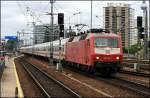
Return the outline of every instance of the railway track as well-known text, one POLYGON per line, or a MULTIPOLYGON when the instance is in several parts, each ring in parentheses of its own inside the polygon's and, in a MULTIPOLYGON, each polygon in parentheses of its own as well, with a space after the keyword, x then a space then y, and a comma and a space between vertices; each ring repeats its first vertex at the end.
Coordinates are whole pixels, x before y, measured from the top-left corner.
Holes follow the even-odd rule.
POLYGON ((121 70, 120 73, 129 74, 137 76, 148 77, 150 77, 150 74, 147 74, 143 72, 136 72, 124 70, 121 70))
MULTIPOLYGON (((149 71, 150 68, 149 63, 147 64, 138 64, 140 65, 140 69, 144 70, 149 71)), ((123 62, 123 67, 135 68, 134 67, 134 63, 127 62, 123 62)))
POLYGON ((95 78, 101 81, 103 81, 112 85, 114 85, 120 87, 124 89, 127 89, 135 92, 142 95, 147 97, 150 96, 150 88, 146 86, 133 82, 127 80, 121 79, 117 77, 113 77, 109 79, 101 78, 96 76, 95 78))
POLYGON ((61 97, 70 98, 74 97, 76 98, 80 98, 81 96, 76 93, 66 86, 62 84, 62 83, 50 76, 46 73, 41 70, 28 62, 24 60, 20 60, 21 65, 23 65, 23 66, 27 72, 28 72, 31 77, 35 82, 37 86, 38 86, 45 96, 46 97, 59 97, 57 98, 61 97))
POLYGON ((149 60, 139 60, 139 61, 136 59, 127 58, 126 60, 124 57, 124 61, 133 62, 139 62, 148 64, 149 62, 149 60))
POLYGON ((113 76, 108 78, 103 78, 98 74, 92 75, 86 72, 80 71, 76 69, 69 67, 64 67, 71 70, 75 72, 77 72, 83 75, 93 78, 97 80, 102 81, 111 85, 112 85, 116 86, 120 88, 127 89, 134 92, 147 97, 148 96, 150 96, 150 87, 144 86, 144 85, 129 81, 125 80, 120 78, 114 77, 113 76))

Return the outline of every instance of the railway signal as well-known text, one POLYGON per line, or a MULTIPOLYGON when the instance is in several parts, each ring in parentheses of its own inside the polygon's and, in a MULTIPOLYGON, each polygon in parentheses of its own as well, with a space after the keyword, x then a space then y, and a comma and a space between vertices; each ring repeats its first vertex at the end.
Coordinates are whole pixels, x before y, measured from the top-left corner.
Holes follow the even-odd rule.
POLYGON ((59 25, 64 24, 64 13, 58 13, 58 23, 59 25))
POLYGON ((58 13, 58 22, 60 33, 60 37, 64 37, 64 13, 58 13))
POLYGON ((140 36, 139 34, 140 39, 144 39, 144 27, 141 27, 139 31, 140 31, 140 36))
POLYGON ((137 16, 137 23, 138 35, 138 39, 143 39, 144 37, 144 32, 143 34, 144 31, 144 27, 143 29, 142 24, 143 20, 142 22, 142 16, 137 16))

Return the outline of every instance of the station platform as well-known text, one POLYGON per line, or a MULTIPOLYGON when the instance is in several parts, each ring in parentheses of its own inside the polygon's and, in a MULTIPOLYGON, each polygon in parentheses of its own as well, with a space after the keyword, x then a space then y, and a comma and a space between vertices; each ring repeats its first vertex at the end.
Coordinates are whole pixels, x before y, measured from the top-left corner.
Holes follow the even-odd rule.
POLYGON ((14 62, 15 57, 8 59, 7 55, 5 58, 6 59, 5 62, 5 66, 3 74, 1 80, 0 86, 1 88, 0 93, 0 97, 23 97, 23 94, 21 86, 19 80, 16 70, 16 68, 14 62))

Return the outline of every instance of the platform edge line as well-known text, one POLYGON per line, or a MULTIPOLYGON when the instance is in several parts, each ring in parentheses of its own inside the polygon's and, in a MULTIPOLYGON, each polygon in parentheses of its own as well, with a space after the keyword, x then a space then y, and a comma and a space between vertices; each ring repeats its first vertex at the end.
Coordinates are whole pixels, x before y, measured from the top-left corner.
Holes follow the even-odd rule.
POLYGON ((17 72, 16 67, 14 61, 14 59, 17 59, 15 58, 13 58, 13 64, 15 68, 13 69, 15 70, 14 73, 15 71, 16 82, 18 89, 18 97, 20 98, 24 97, 24 95, 20 84, 17 72))

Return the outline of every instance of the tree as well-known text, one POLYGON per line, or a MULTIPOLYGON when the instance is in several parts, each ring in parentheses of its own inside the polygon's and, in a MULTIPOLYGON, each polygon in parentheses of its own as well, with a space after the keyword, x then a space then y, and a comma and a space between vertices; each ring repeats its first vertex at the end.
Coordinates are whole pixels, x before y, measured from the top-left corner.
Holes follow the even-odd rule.
POLYGON ((6 51, 14 52, 12 51, 16 50, 17 46, 17 41, 13 40, 8 40, 5 47, 6 51))
POLYGON ((125 53, 129 52, 128 51, 128 48, 125 48, 124 46, 123 51, 125 53))
POLYGON ((123 48, 124 53, 128 53, 128 49, 129 49, 129 53, 131 54, 135 54, 136 53, 142 49, 142 46, 138 44, 134 44, 136 45, 131 45, 129 48, 123 48))
POLYGON ((130 53, 134 54, 141 50, 142 48, 142 46, 137 44, 133 45, 129 48, 130 52, 130 53))

